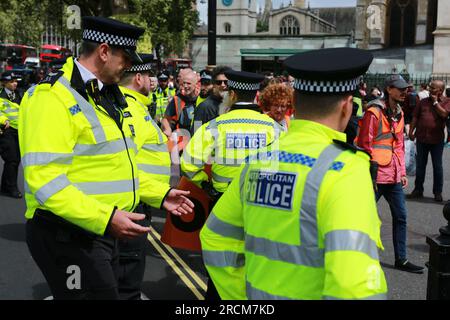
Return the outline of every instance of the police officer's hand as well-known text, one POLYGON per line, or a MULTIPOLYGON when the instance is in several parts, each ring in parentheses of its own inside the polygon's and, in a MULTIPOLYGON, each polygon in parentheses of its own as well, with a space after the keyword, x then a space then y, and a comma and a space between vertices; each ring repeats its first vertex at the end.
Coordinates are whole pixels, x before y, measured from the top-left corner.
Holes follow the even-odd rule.
POLYGON ((4 129, 8 129, 10 126, 10 121, 8 120, 6 120, 4 124, 4 129))
POLYGON ((149 232, 151 228, 140 226, 132 221, 137 221, 145 219, 145 215, 143 214, 132 213, 120 210, 117 209, 114 214, 109 226, 109 230, 110 234, 117 238, 121 239, 128 238, 133 238, 138 236, 149 232))
POLYGON ((194 206, 193 202, 189 200, 186 196, 191 192, 182 190, 175 189, 171 189, 165 199, 162 206, 166 210, 171 213, 178 216, 192 213, 194 206))

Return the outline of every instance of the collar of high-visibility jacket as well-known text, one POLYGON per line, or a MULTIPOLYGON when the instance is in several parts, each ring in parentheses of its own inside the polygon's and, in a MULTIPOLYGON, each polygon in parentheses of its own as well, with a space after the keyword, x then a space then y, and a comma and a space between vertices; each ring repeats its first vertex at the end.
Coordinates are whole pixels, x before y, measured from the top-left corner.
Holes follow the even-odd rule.
POLYGON ((287 135, 290 135, 296 132, 304 134, 302 133, 308 134, 308 136, 314 137, 314 140, 321 140, 321 141, 325 140, 332 144, 334 139, 339 140, 345 142, 346 140, 346 134, 342 132, 337 131, 329 127, 324 125, 317 122, 306 120, 291 120, 288 131, 287 135))
POLYGON ((78 69, 80 72, 82 79, 85 85, 89 80, 96 79, 97 79, 98 83, 98 87, 100 91, 101 90, 103 86, 103 83, 89 70, 81 64, 79 63, 78 59, 74 59, 74 62, 78 68, 78 69))
POLYGON ((123 94, 127 94, 133 97, 138 101, 144 105, 147 106, 150 104, 150 98, 134 90, 125 87, 119 86, 120 89, 123 94))

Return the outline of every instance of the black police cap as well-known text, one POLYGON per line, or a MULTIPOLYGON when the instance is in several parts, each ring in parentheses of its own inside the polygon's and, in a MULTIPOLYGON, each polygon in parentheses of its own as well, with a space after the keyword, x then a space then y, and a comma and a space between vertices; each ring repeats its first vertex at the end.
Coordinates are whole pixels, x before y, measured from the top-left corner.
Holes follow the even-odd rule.
POLYGON ((310 51, 294 55, 288 58, 284 62, 284 66, 291 76, 295 77, 294 88, 299 91, 309 93, 345 93, 352 92, 358 88, 360 77, 366 73, 373 59, 373 55, 369 51, 353 48, 330 48, 310 51))
POLYGON ((205 69, 200 71, 200 80, 207 80, 212 81, 212 72, 208 70, 205 69))
POLYGON ((157 76, 158 80, 168 80, 169 78, 169 73, 166 71, 161 71, 163 72, 159 72, 157 76))
POLYGON ((242 71, 228 70, 224 74, 228 80, 228 88, 231 89, 247 91, 256 91, 260 89, 260 83, 265 79, 263 75, 258 74, 249 72, 242 71))
POLYGON ((0 81, 9 81, 19 79, 22 77, 20 75, 13 72, 14 71, 9 70, 2 73, 0 77, 0 81))
POLYGON ((106 43, 109 45, 124 49, 130 56, 133 62, 142 62, 136 52, 137 41, 141 37, 145 30, 142 28, 138 27, 112 19, 103 17, 95 17, 90 16, 82 18, 83 30, 82 39, 88 41, 99 43, 106 43))
POLYGON ((149 72, 153 70, 154 57, 153 54, 144 54, 140 53, 138 54, 143 63, 134 62, 132 66, 127 72, 136 72, 134 73, 143 72, 149 72))

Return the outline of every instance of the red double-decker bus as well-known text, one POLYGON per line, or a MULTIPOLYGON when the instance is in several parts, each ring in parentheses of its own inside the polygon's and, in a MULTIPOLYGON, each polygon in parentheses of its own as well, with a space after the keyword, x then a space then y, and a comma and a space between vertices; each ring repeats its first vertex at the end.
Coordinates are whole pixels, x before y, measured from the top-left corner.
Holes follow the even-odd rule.
POLYGON ((41 46, 40 54, 39 58, 40 58, 41 63, 48 63, 54 60, 58 59, 62 59, 72 55, 72 52, 68 49, 61 46, 48 44, 46 44, 41 46))
POLYGON ((16 65, 20 65, 24 64, 27 57, 37 57, 37 51, 35 47, 30 46, 15 44, 0 44, 0 67, 6 63, 5 70, 11 70, 16 65))

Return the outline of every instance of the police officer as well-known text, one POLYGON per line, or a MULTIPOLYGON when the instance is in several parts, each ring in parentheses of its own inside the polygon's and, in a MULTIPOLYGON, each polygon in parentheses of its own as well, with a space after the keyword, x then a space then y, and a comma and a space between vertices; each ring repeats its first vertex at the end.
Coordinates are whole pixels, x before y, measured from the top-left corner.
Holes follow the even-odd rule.
POLYGON ((200 71, 200 91, 196 101, 196 107, 197 107, 204 101, 209 97, 212 92, 213 88, 212 77, 212 73, 208 70, 204 70, 200 71))
POLYGON ((350 48, 316 50, 292 56, 286 60, 284 66, 295 79, 294 86, 296 90, 296 119, 291 122, 289 132, 266 150, 262 150, 245 164, 226 192, 213 209, 200 235, 204 262, 222 299, 384 299, 387 290, 385 278, 379 262, 378 248, 382 248, 380 237, 380 226, 369 167, 370 156, 345 143, 346 138, 343 132, 352 113, 352 92, 357 88, 359 76, 366 72, 373 58, 369 52, 350 48))
POLYGON ((20 154, 18 136, 18 122, 19 106, 22 98, 17 88, 19 76, 10 71, 6 71, 1 75, 0 79, 2 86, 0 93, 0 155, 4 161, 4 166, 1 181, 0 192, 4 195, 14 198, 22 198, 22 194, 19 190, 17 182, 18 174, 18 169, 20 162, 20 154))
MULTIPOLYGON (((136 159, 140 175, 147 175, 169 186, 171 163, 170 155, 168 151, 167 138, 151 118, 148 109, 150 101, 148 97, 150 90, 150 76, 152 69, 153 54, 139 54, 143 63, 136 63, 125 73, 120 82, 120 88, 126 99, 128 107, 124 109, 124 125, 129 127, 138 151, 136 159)), ((146 234, 130 240, 125 239, 119 242, 119 248, 120 254, 119 258, 120 274, 118 283, 121 299, 128 300, 135 300, 141 298, 141 287, 145 269, 145 245, 147 241, 146 234)), ((149 209, 142 203, 139 211, 148 215, 140 224, 146 226, 150 225, 149 209)))
POLYGON ((168 104, 176 94, 176 89, 168 87, 169 79, 169 75, 167 71, 162 71, 157 75, 158 81, 158 87, 155 94, 156 96, 156 114, 154 120, 160 125, 161 121, 164 117, 166 110, 168 104))
POLYGON ((125 100, 117 85, 124 71, 130 68, 133 60, 141 61, 135 52, 137 40, 145 30, 115 20, 99 17, 84 17, 81 56, 77 59, 69 58, 61 70, 50 74, 39 84, 20 109, 19 137, 25 178, 27 233, 27 242, 32 256, 46 278, 55 299, 118 299, 117 271, 118 261, 117 239, 134 238, 148 232, 149 228, 141 226, 135 222, 143 219, 144 215, 131 213, 140 200, 156 207, 162 206, 170 212, 181 215, 192 211, 186 199, 157 181, 138 173, 135 156, 136 148, 130 128, 123 124, 125 100))
MULTIPOLYGON (((274 120, 264 114, 257 104, 253 103, 257 92, 264 77, 258 74, 253 73, 230 70, 225 73, 228 83, 232 105, 229 112, 205 124, 198 129, 186 147, 181 162, 182 174, 207 191, 212 199, 213 203, 217 201, 238 173, 240 165, 248 155, 271 144, 277 137, 274 120), (212 182, 208 182, 208 176, 204 170, 205 164, 211 159, 212 182)), ((217 298, 211 282, 208 285, 207 298, 213 299, 217 298)))

